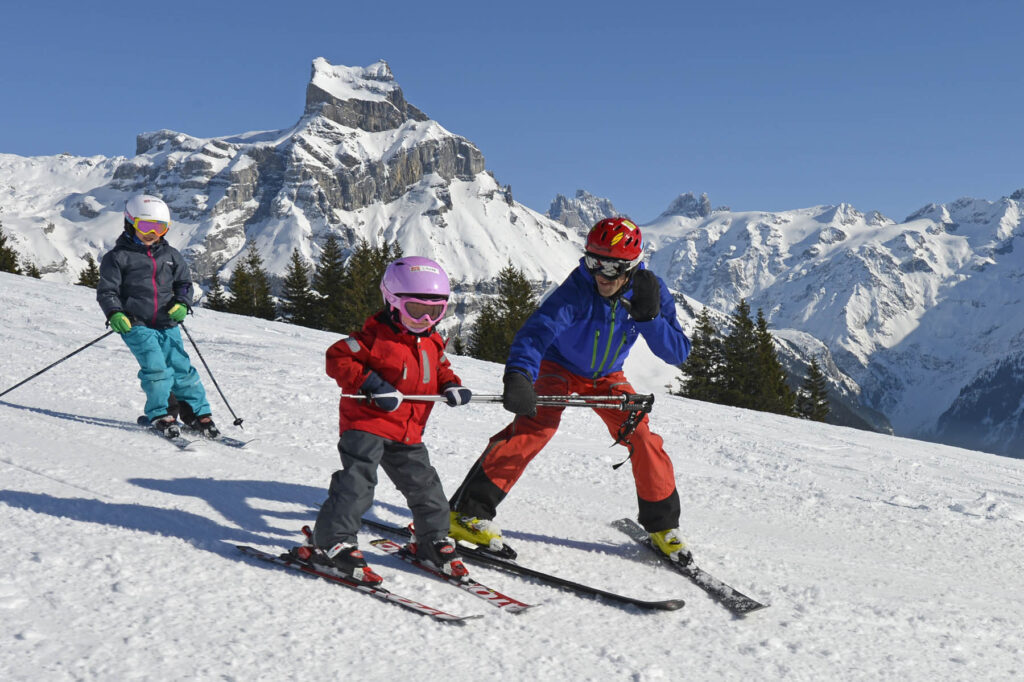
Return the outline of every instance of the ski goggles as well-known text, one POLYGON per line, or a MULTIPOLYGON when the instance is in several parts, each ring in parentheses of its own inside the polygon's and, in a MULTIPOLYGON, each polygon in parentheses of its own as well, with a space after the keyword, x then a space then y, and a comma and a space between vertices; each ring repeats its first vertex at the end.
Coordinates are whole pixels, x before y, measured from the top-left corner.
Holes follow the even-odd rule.
POLYGON ((398 295, 398 308, 403 315, 416 322, 428 321, 432 325, 438 323, 445 315, 448 303, 447 299, 443 298, 430 298, 432 299, 410 297, 398 295))
POLYGON ((132 218, 131 222, 136 232, 140 235, 153 234, 160 237, 167 233, 169 226, 169 222, 140 218, 132 218))
POLYGON ((608 279, 616 279, 628 273, 639 264, 639 258, 635 261, 600 257, 590 253, 585 253, 584 262, 587 269, 591 274, 599 274, 608 279))

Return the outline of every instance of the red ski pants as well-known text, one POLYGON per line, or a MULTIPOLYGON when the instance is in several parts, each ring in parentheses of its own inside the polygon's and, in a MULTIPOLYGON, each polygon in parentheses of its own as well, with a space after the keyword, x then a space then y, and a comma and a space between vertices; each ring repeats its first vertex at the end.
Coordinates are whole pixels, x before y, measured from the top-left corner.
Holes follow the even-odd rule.
MULTIPOLYGON (((536 416, 519 416, 510 424, 491 438, 480 462, 483 472, 492 483, 506 493, 511 489, 534 457, 540 452, 556 433, 564 408, 538 406, 536 416)), ((630 461, 638 497, 644 502, 660 502, 674 493, 676 487, 672 462, 663 447, 663 438, 649 430, 649 421, 646 414, 631 435, 626 440, 634 447, 630 461)), ((635 392, 623 373, 618 372, 596 379, 588 379, 572 373, 554 362, 543 361, 534 387, 538 395, 606 395, 635 392)), ((628 417, 628 413, 620 410, 598 408, 593 411, 602 419, 613 439, 617 437, 620 426, 628 417)))

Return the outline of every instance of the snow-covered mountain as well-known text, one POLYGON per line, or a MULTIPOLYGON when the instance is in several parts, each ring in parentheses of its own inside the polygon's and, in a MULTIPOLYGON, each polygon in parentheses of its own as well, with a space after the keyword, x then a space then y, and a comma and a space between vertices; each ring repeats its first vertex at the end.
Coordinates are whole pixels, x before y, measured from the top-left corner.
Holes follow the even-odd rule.
POLYGON ((467 139, 453 134, 407 102, 384 61, 363 68, 332 65, 321 58, 314 60, 302 115, 291 128, 204 139, 166 129, 137 136, 137 155, 131 158, 20 157, 0 154, 0 218, 18 250, 34 259, 42 271, 73 282, 89 251, 94 257, 109 248, 119 233, 125 197, 144 191, 159 195, 169 203, 175 222, 169 240, 189 258, 199 281, 218 270, 227 275, 249 240, 256 242, 271 273, 283 273, 294 247, 312 262, 328 234, 335 234, 349 247, 362 238, 374 245, 397 240, 406 252, 432 257, 443 264, 455 280, 468 285, 492 279, 509 261, 537 282, 560 280, 577 259, 582 241, 577 234, 514 201, 510 191, 485 170, 483 154, 467 139))
MULTIPOLYGON (((1024 670, 1024 593, 1013 585, 1024 559, 1024 461, 944 446, 658 395, 650 419, 674 461, 685 536, 702 566, 770 607, 737 621, 684 579, 652 562, 609 522, 635 515, 636 498, 628 468, 611 469, 624 456, 589 409, 566 409, 559 432, 501 505, 497 519, 525 565, 642 599, 682 598, 687 604, 680 611, 652 613, 620 608, 471 564, 474 578, 539 607, 520 615, 506 614, 383 553, 369 544, 376 534, 364 529, 359 543, 390 589, 458 614, 482 616, 461 627, 444 626, 349 590, 275 569, 242 556, 235 544, 280 551, 301 541, 300 527, 313 521, 337 466, 337 386, 323 373, 323 355, 335 334, 201 309, 186 323, 245 429, 237 430, 201 367, 215 413, 228 435, 257 439, 243 451, 200 442, 183 452, 134 427, 143 400, 133 358, 119 338, 107 338, 0 399, 0 678, 7 682, 46 680, 256 680, 353 678, 376 681, 452 676, 491 680, 902 680, 1013 680, 1024 670)), ((91 289, 0 273, 0 391, 104 332, 91 289)), ((435 407, 424 438, 447 492, 452 492, 508 414, 497 405, 471 403, 460 408, 435 407)), ((453 355, 453 368, 477 393, 500 391, 502 366, 453 355)), ((403 498, 382 474, 370 516, 392 523, 410 520, 403 498)), ((659 390, 641 379, 649 374, 633 355, 627 368, 641 390, 659 390)))
MULTIPOLYGON (((315 59, 300 119, 289 128, 203 139, 170 130, 139 134, 135 157, 24 157, 0 154, 0 220, 14 247, 53 281, 74 282, 88 254, 97 257, 112 246, 121 229, 121 210, 127 196, 142 191, 158 193, 170 203, 175 221, 169 240, 190 258, 198 282, 216 270, 227 276, 250 240, 257 244, 271 273, 282 275, 294 247, 312 262, 329 233, 345 243, 398 241, 406 252, 434 257, 451 273, 462 301, 455 314, 469 323, 479 300, 493 292, 496 273, 510 262, 542 288, 562 279, 577 261, 587 224, 617 212, 612 202, 579 189, 573 199, 558 196, 545 216, 521 204, 485 168, 483 154, 468 140, 450 132, 406 100, 385 61, 362 67, 337 66, 315 59)), ((927 206, 901 223, 845 204, 776 212, 739 212, 713 207, 706 194, 680 193, 659 217, 642 226, 651 248, 650 265, 676 292, 685 329, 703 304, 728 315, 742 296, 764 310, 795 374, 814 355, 829 371, 849 422, 885 429, 887 416, 898 434, 939 439, 1012 455, 1024 453, 1024 382, 1013 354, 1024 331, 1024 318, 1012 284, 1022 276, 1021 251, 1014 243, 1023 231, 1024 190, 995 202, 973 199, 927 206)), ((675 380, 667 371, 662 384, 675 380)))
POLYGON ((560 193, 553 199, 545 215, 550 218, 574 230, 584 238, 593 225, 602 219, 628 215, 616 209, 611 200, 593 195, 579 188, 571 200, 560 193))
POLYGON ((1024 454, 1022 407, 1024 380, 1018 371, 1020 342, 1024 334, 1024 302, 1013 284, 1024 277, 1024 253, 1018 240, 1024 235, 1024 189, 997 201, 962 199, 949 204, 927 206, 899 223, 877 213, 863 214, 847 204, 773 213, 713 211, 705 215, 664 215, 643 228, 653 247, 652 266, 676 289, 719 310, 731 310, 743 296, 754 310, 762 308, 774 328, 800 330, 827 344, 838 366, 859 385, 864 403, 888 416, 898 434, 942 440, 1017 456, 1024 454))

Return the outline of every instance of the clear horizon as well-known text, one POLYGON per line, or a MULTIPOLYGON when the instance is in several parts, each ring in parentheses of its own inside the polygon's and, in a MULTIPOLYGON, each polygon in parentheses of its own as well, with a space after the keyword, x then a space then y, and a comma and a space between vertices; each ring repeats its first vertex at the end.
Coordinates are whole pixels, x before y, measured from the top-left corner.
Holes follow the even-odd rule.
POLYGON ((311 7, 285 15, 268 2, 207 4, 187 0, 145 16, 131 3, 19 5, 6 10, 0 86, 0 153, 36 156, 55 154, 133 156, 137 134, 167 128, 203 138, 289 127, 301 116, 312 60, 320 55, 334 64, 364 66, 385 58, 409 101, 449 130, 477 144, 500 183, 511 185, 516 200, 543 213, 557 193, 572 197, 578 188, 608 199, 640 222, 652 221, 682 192, 707 193, 712 205, 742 210, 778 211, 843 202, 899 220, 928 203, 947 203, 963 196, 995 200, 1024 186, 1014 153, 1024 142, 1018 115, 1024 101, 1023 48, 1018 36, 1024 5, 988 1, 955 8, 920 2, 829 7, 801 0, 780 6, 731 1, 708 6, 625 7, 609 3, 518 4, 515 9, 456 1, 435 9, 405 2, 381 7, 311 7))

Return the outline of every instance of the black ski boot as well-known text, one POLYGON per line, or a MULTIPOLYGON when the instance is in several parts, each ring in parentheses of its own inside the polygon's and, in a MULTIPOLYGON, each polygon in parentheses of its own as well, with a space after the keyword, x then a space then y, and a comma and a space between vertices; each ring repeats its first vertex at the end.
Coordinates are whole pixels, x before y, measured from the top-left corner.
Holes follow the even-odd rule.
POLYGON ((312 540, 313 532, 309 526, 303 526, 301 530, 304 536, 304 544, 292 550, 297 557, 311 566, 320 570, 347 578, 363 584, 374 586, 380 584, 383 580, 382 576, 378 575, 367 564, 363 555, 355 543, 338 543, 329 548, 321 548, 314 545, 312 540))
MULTIPOLYGON (((326 572, 333 573, 366 585, 378 585, 384 579, 369 567, 357 545, 352 543, 338 543, 330 548, 321 548, 304 546, 298 550, 308 550, 308 556, 305 560, 312 566, 326 572)), ((300 551, 300 557, 304 553, 300 551)))
POLYGON ((176 421, 175 417, 170 415, 164 415, 151 420, 151 427, 161 435, 170 439, 180 437, 180 428, 176 421))
POLYGON ((468 579, 470 573, 462 561, 453 542, 447 539, 430 543, 420 543, 414 539, 407 548, 419 559, 441 573, 461 581, 468 579))
POLYGON ((188 426, 202 436, 209 439, 216 439, 220 437, 221 433, 213 421, 210 414, 195 416, 191 421, 187 422, 188 426))

